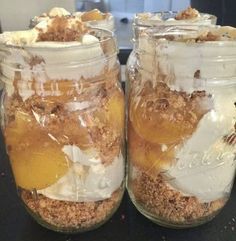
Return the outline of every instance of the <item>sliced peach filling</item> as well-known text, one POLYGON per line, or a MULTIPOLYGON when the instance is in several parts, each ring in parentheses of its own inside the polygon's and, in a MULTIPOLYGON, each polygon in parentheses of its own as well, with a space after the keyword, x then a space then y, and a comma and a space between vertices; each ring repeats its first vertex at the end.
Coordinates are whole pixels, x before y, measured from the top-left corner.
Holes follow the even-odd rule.
POLYGON ((46 188, 54 183, 67 172, 70 165, 70 163, 61 150, 61 146, 46 133, 40 129, 40 125, 30 115, 20 111, 16 111, 15 120, 8 125, 5 130, 6 143, 8 147, 8 151, 11 161, 13 171, 17 185, 28 190, 46 188))
POLYGON ((11 160, 12 167, 17 185, 23 188, 31 190, 34 189, 43 189, 53 184, 67 172, 70 166, 70 162, 62 151, 62 143, 74 143, 84 150, 92 148, 97 148, 98 152, 104 146, 98 143, 103 140, 110 143, 110 137, 114 141, 116 136, 122 136, 124 127, 124 95, 120 89, 115 89, 105 99, 103 104, 91 110, 81 111, 71 111, 66 109, 63 105, 57 104, 53 101, 41 102, 37 105, 32 106, 32 112, 28 113, 18 110, 15 113, 15 119, 8 124, 5 129, 5 137, 9 155, 11 160), (102 132, 103 128, 107 128, 107 132, 102 132), (92 135, 96 132, 96 138, 92 135), (99 131, 92 131, 98 129, 99 131))
POLYGON ((210 100, 211 96, 206 95, 204 91, 195 92, 189 96, 185 93, 170 90, 164 83, 158 83, 156 88, 145 87, 141 95, 132 99, 130 103, 130 118, 137 133, 147 141, 156 144, 168 144, 180 142, 190 136, 194 131, 199 121, 205 113, 209 112, 210 104, 210 100))
POLYGON ((124 100, 124 96, 123 92, 119 89, 116 89, 116 90, 112 92, 112 94, 108 96, 106 103, 104 104, 103 108, 99 109, 95 114, 99 118, 101 122, 106 123, 106 125, 110 127, 111 129, 116 131, 116 133, 120 133, 123 132, 124 128, 124 124, 125 108, 124 110, 125 105, 124 100))
POLYGON ((81 19, 83 22, 92 21, 97 21, 105 19, 105 14, 101 13, 99 10, 95 9, 90 11, 89 11, 82 14, 81 19))
POLYGON ((129 111, 128 134, 128 151, 130 162, 134 165, 142 169, 146 172, 156 175, 162 171, 168 169, 175 161, 175 147, 182 144, 184 140, 190 137, 195 130, 201 118, 211 109, 212 105, 211 95, 207 95, 205 91, 195 91, 191 94, 171 90, 167 85, 159 81, 155 88, 149 82, 143 87, 142 91, 138 92, 138 96, 133 95, 130 100, 129 111))
POLYGON ((128 150, 129 160, 136 166, 151 174, 156 175, 161 171, 167 169, 171 166, 174 161, 174 156, 175 152, 174 150, 174 146, 166 146, 162 147, 161 145, 151 143, 146 141, 137 134, 131 124, 132 123, 129 123, 128 128, 128 150))

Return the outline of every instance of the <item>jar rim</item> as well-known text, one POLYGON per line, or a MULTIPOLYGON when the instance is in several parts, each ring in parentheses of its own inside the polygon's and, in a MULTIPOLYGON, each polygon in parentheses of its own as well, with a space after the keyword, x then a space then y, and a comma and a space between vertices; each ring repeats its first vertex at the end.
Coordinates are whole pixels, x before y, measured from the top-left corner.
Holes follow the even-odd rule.
MULTIPOLYGON (((161 25, 175 25, 170 23, 172 22, 166 21, 171 18, 175 18, 178 12, 176 11, 158 11, 156 12, 144 12, 136 13, 134 16, 134 22, 133 24, 134 26, 153 27, 161 25), (157 15, 159 15, 160 19, 140 19, 140 15, 142 14, 150 14, 151 17, 157 15)), ((200 23, 202 24, 203 21, 211 21, 211 24, 216 24, 217 18, 216 16, 211 14, 205 13, 198 13, 200 14, 200 18, 188 19, 178 20, 174 21, 179 24, 177 25, 183 25, 194 24, 196 25, 200 23)))
MULTIPOLYGON (((220 46, 224 45, 228 46, 232 46, 236 45, 236 28, 225 26, 216 25, 204 26, 189 25, 179 26, 167 25, 169 26, 156 26, 152 28, 145 28, 140 32, 138 33, 140 38, 143 36, 146 37, 155 43, 156 42, 162 39, 168 41, 168 43, 175 43, 175 44, 192 46, 193 45, 198 45, 202 46, 203 45, 220 46), (216 34, 216 37, 223 37, 220 39, 212 40, 211 38, 200 41, 195 41, 207 31, 211 33, 216 34)), ((137 42, 140 40, 135 40, 133 41, 137 42)))

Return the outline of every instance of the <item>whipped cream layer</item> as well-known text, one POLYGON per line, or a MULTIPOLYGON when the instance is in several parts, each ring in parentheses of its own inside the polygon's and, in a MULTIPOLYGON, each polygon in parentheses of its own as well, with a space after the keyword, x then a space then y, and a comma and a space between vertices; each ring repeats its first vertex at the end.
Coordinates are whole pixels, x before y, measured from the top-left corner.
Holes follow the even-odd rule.
POLYGON ((124 177, 124 162, 122 154, 116 157, 110 165, 104 166, 94 150, 83 151, 78 147, 74 145, 65 145, 62 150, 68 157, 72 161, 72 165, 66 174, 61 178, 54 184, 44 189, 38 191, 38 193, 42 194, 50 198, 58 200, 78 202, 83 202, 98 201, 106 199, 111 197, 112 193, 118 189, 121 185, 123 181, 124 177))
POLYGON ((177 28, 173 27, 161 29, 164 32, 152 32, 144 33, 140 38, 136 47, 141 72, 144 79, 155 79, 157 74, 165 76, 165 81, 171 89, 191 93, 195 90, 199 90, 204 89, 207 81, 230 79, 234 77, 236 72, 236 63, 235 59, 236 53, 236 29, 229 27, 196 27, 193 26, 189 27, 177 28), (211 41, 211 35, 216 39, 211 41), (198 42, 196 39, 206 39, 198 42), (194 77, 198 71, 198 77, 194 77))
MULTIPOLYGON (((102 47, 100 40, 95 36, 101 30, 95 30, 96 34, 83 33, 79 39, 75 41, 62 42, 54 41, 42 41, 38 40, 41 33, 47 33, 54 23, 54 20, 50 19, 47 21, 42 21, 33 29, 25 31, 7 32, 0 35, 0 43, 8 52, 5 56, 2 65, 2 72, 5 78, 7 92, 10 97, 14 91, 13 83, 16 69, 20 66, 21 79, 18 83, 19 92, 23 99, 25 100, 34 94, 42 94, 41 84, 49 80, 65 80, 65 79, 77 81, 82 78, 86 79, 96 77, 108 70, 113 69, 116 64, 116 49, 114 49, 114 54, 108 54, 112 56, 107 57, 105 51, 102 47), (37 91, 32 90, 32 80, 36 81, 35 86, 39 86, 37 91), (35 59, 36 56, 39 61, 32 66, 31 59, 35 59)), ((73 18, 66 18, 67 24, 67 28, 77 32, 76 25, 81 22, 73 18)), ((57 90, 53 90, 51 93, 47 93, 46 95, 61 95, 57 90)), ((107 31, 104 35, 109 35, 105 41, 109 41, 113 40, 107 31)), ((108 46, 113 44, 109 42, 108 46)), ((82 30, 83 32, 83 25, 81 25, 82 30)))
POLYGON ((168 182, 171 186, 186 195, 196 196, 201 202, 209 202, 227 196, 230 191, 234 178, 236 166, 236 146, 225 141, 224 137, 229 135, 234 132, 234 125, 236 121, 236 109, 234 105, 236 101, 236 86, 230 87, 221 87, 211 88, 211 92, 214 98, 214 106, 212 110, 206 114, 204 116, 200 121, 194 134, 177 148, 176 154, 177 164, 166 173, 168 182))

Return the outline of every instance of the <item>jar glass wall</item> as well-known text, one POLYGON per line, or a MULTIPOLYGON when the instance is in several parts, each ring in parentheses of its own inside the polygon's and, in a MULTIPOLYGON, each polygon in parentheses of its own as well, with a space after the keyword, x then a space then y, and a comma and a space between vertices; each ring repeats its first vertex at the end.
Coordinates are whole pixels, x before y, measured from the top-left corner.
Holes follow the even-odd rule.
POLYGON ((90 43, 69 45, 57 43, 57 47, 46 42, 37 43, 33 46, 14 46, 2 45, 1 48, 5 55, 1 64, 2 74, 2 79, 5 83, 2 107, 2 128, 9 157, 18 190, 19 195, 29 213, 35 218, 37 222, 48 228, 62 232, 80 232, 96 228, 109 219, 119 206, 124 190, 124 160, 123 156, 124 132, 124 97, 119 80, 119 65, 117 59, 117 49, 114 37, 110 31, 94 29, 83 38, 89 38, 90 43), (95 36, 99 40, 91 43, 95 36))
POLYGON ((227 27, 168 26, 143 30, 135 43, 133 63, 134 68, 128 68, 129 83, 127 88, 128 102, 128 159, 129 163, 128 180, 128 191, 133 202, 140 212, 155 222, 165 226, 178 228, 196 226, 212 219, 222 208, 229 198, 235 174, 236 129, 236 110, 235 106, 236 98, 236 81, 235 70, 236 48, 235 29, 227 27))

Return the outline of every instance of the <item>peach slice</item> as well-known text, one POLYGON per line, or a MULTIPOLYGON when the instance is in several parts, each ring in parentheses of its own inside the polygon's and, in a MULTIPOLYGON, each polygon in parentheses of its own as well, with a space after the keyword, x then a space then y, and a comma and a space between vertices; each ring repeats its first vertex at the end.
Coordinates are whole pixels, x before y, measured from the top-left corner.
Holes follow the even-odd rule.
POLYGON ((15 116, 15 120, 8 125, 6 126, 5 133, 6 144, 10 146, 14 146, 17 145, 23 141, 23 138, 29 134, 28 131, 31 129, 32 125, 32 117, 27 113, 20 111, 16 111, 15 116))
POLYGON ((129 114, 135 130, 139 135, 149 142, 160 144, 168 144, 180 142, 190 136, 194 132, 199 121, 206 112, 209 111, 208 106, 211 102, 209 97, 203 92, 195 92, 189 96, 185 93, 170 90, 164 83, 158 83, 156 88, 148 87, 144 87, 143 91, 139 96, 132 98, 130 105, 129 114), (205 103, 203 106, 201 110, 201 103, 205 103))
POLYGON ((92 21, 96 21, 103 20, 105 18, 103 12, 102 14, 99 10, 95 9, 90 11, 89 11, 82 14, 81 19, 83 22, 92 21))
POLYGON ((30 114, 20 111, 16 111, 15 117, 15 121, 6 126, 5 133, 5 137, 8 148, 8 154, 9 154, 13 171, 17 185, 28 190, 46 188, 54 183, 67 172, 70 165, 70 163, 65 155, 61 150, 61 146, 57 142, 50 138, 48 134, 41 129, 39 124, 30 114))
POLYGON ((125 106, 124 100, 124 96, 122 92, 123 91, 117 90, 109 99, 105 106, 108 112, 108 121, 112 127, 113 126, 118 132, 122 132, 124 128, 124 119, 125 113, 124 104, 125 106))
POLYGON ((129 122, 128 127, 128 149, 129 161, 136 166, 151 174, 157 175, 161 170, 165 170, 169 168, 171 166, 175 159, 174 158, 175 151, 174 150, 174 145, 172 146, 163 146, 166 148, 162 148, 162 146, 157 144, 153 144, 146 141, 139 136, 135 131, 131 124, 129 122))
POLYGON ((15 179, 17 185, 21 187, 29 190, 36 189, 42 189, 47 187, 53 184, 61 177, 65 175, 70 165, 70 163, 67 158, 62 152, 60 147, 56 144, 51 144, 46 145, 44 142, 45 146, 35 145, 31 146, 31 144, 27 149, 19 151, 14 151, 10 152, 11 163, 15 179))
POLYGON ((125 103, 124 102, 124 96, 123 92, 119 89, 115 89, 111 94, 106 97, 105 103, 94 112, 94 119, 96 119, 101 123, 113 131, 114 130, 118 133, 119 133, 123 132, 124 128, 125 109, 124 108, 125 103))

